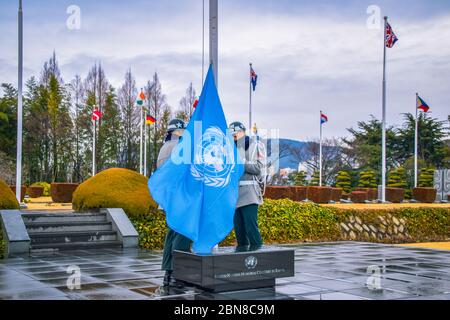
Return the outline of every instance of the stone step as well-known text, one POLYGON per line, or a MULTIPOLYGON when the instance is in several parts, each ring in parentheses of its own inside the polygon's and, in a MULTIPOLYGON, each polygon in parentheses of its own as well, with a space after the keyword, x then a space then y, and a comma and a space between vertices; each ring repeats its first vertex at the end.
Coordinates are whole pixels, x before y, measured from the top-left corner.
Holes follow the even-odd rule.
POLYGON ((100 241, 98 242, 76 242, 64 243, 52 244, 54 243, 37 244, 31 245, 30 250, 33 253, 47 253, 60 251, 71 250, 98 249, 96 248, 121 248, 123 244, 119 241, 100 241))
POLYGON ((67 232, 88 231, 112 231, 112 226, 111 222, 101 222, 89 221, 85 222, 73 221, 66 221, 64 222, 29 222, 25 223, 26 228, 30 236, 37 233, 48 233, 52 232, 61 233, 67 232))
POLYGON ((86 242, 117 241, 117 233, 114 231, 95 231, 81 232, 77 232, 73 232, 59 233, 52 232, 48 233, 42 232, 30 234, 31 245, 38 244, 51 243, 56 244, 63 243, 86 242))
POLYGON ((106 213, 76 213, 78 214, 70 213, 66 214, 62 213, 27 213, 21 215, 25 223, 32 222, 59 222, 63 223, 70 222, 106 222, 106 213))

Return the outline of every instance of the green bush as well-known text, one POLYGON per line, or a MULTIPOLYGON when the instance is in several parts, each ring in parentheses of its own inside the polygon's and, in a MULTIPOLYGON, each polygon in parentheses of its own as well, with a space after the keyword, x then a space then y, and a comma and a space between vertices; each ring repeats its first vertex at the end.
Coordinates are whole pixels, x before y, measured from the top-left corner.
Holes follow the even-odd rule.
POLYGON ((156 209, 152 209, 151 214, 145 215, 129 217, 139 234, 139 245, 144 248, 155 250, 163 249, 164 244, 165 236, 167 232, 167 228, 165 214, 163 211, 156 209))
POLYGON ((346 193, 350 193, 352 189, 351 178, 350 174, 346 171, 340 171, 337 176, 336 179, 336 187, 339 188, 344 189, 342 190, 346 193))
POLYGON ((95 210, 101 208, 122 208, 130 217, 146 215, 152 212, 152 209, 156 209, 157 205, 150 195, 149 190, 147 185, 148 179, 144 176, 136 172, 125 169, 113 168, 101 172, 79 185, 73 194, 72 202, 73 208, 78 211, 84 211, 95 210))
POLYGON ((433 187, 434 183, 434 171, 436 171, 432 168, 426 168, 421 170, 418 179, 418 186, 421 187, 433 187))
POLYGON ((302 171, 301 171, 295 174, 295 186, 306 186, 306 172, 302 171))
POLYGON ((360 173, 360 178, 359 180, 358 187, 363 188, 377 188, 376 178, 375 175, 374 171, 364 171, 360 173))
POLYGON ((406 172, 404 168, 400 167, 390 172, 387 186, 389 187, 396 188, 403 188, 403 189, 407 188, 406 176, 406 172))
MULTIPOLYGON (((261 234, 265 244, 286 243, 292 243, 304 241, 334 241, 339 239, 340 233, 336 223, 338 218, 334 213, 336 209, 321 206, 316 204, 295 202, 290 200, 272 200, 266 199, 263 204, 259 209, 259 225, 261 234)), ((140 243, 141 247, 149 249, 162 249, 167 228, 164 213, 159 210, 153 210, 151 215, 136 217, 132 217, 131 219, 140 236, 140 243)), ((235 235, 233 231, 219 245, 235 245, 235 235)))
POLYGON ((31 185, 32 187, 39 186, 44 188, 43 195, 44 196, 50 196, 50 189, 51 185, 49 183, 45 182, 36 182, 31 185))
POLYGON ((15 196, 15 195, 10 188, 4 181, 0 179, 0 209, 19 209, 19 204, 15 196))
MULTIPOLYGON (((359 216, 366 224, 380 225, 379 216, 388 219, 389 215, 406 220, 406 228, 411 239, 385 239, 376 241, 390 243, 410 241, 416 241, 420 242, 449 240, 450 234, 450 208, 418 208, 380 209, 370 210, 340 209, 309 203, 301 203, 288 200, 273 200, 265 199, 264 203, 259 209, 259 226, 264 244, 279 244, 305 242, 320 242, 345 240, 340 231, 339 223, 348 221, 350 216, 359 216)), ((164 212, 152 208, 151 214, 131 217, 131 219, 139 234, 140 246, 144 248, 158 250, 163 248, 165 236, 167 229, 164 212)), ((219 244, 223 246, 235 245, 235 235, 233 231, 219 244)))
POLYGON ((311 179, 310 183, 308 184, 311 186, 319 186, 320 182, 320 175, 319 171, 315 171, 312 176, 311 179))

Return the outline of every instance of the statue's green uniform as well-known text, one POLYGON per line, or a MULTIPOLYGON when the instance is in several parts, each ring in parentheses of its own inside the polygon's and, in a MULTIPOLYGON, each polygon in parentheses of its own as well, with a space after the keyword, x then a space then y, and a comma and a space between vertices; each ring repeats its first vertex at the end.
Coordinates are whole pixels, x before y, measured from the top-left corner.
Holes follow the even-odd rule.
POLYGON ((258 208, 263 202, 263 197, 260 185, 262 170, 263 166, 258 149, 258 144, 255 138, 244 137, 237 141, 237 147, 241 159, 245 159, 244 162, 245 171, 240 180, 239 187, 239 191, 237 207, 234 218, 234 225, 238 247, 238 250, 244 250, 248 249, 253 250, 258 249, 262 244, 262 240, 258 226, 258 208))
MULTIPOLYGON (((162 264, 162 270, 171 271, 173 270, 173 259, 172 254, 174 250, 189 251, 190 249, 191 240, 169 228, 166 237, 164 247, 163 257, 162 264)), ((171 139, 165 142, 159 153, 157 161, 157 166, 158 168, 168 160, 173 150, 179 142, 179 136, 172 135, 171 139)))

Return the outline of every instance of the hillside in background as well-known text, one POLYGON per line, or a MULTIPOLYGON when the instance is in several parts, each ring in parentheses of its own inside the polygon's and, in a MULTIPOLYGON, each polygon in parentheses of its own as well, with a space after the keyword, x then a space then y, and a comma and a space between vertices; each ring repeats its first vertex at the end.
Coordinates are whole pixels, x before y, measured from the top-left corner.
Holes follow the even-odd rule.
MULTIPOLYGON (((295 140, 287 139, 279 139, 279 145, 280 159, 279 168, 288 168, 297 169, 300 162, 307 161, 311 156, 307 153, 306 148, 309 142, 304 142, 295 140)), ((272 138, 268 143, 268 149, 271 150, 271 146, 274 142, 272 138)))

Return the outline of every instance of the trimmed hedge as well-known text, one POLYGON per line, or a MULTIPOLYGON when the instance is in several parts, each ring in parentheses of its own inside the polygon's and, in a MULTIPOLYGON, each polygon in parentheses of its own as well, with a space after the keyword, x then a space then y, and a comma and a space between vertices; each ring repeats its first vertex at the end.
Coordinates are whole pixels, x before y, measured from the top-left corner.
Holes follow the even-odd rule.
POLYGON ((27 192, 30 198, 37 198, 43 196, 44 191, 44 187, 40 186, 31 186, 27 188, 27 192))
MULTIPOLYGON (((264 203, 259 209, 259 226, 262 237, 265 244, 312 242, 343 241, 347 240, 341 232, 340 223, 348 221, 351 216, 358 216, 364 224, 380 225, 380 217, 390 221, 394 217, 404 219, 409 239, 399 238, 372 239, 366 238, 361 234, 356 240, 389 243, 420 242, 449 240, 450 236, 450 208, 410 208, 375 210, 365 210, 339 209, 311 203, 300 203, 289 200, 272 200, 266 199, 264 203)), ((139 234, 140 246, 144 248, 158 250, 163 248, 165 236, 167 230, 164 212, 153 208, 150 214, 130 217, 139 234)), ((221 246, 235 245, 235 236, 233 231, 221 242, 221 246)))
POLYGON ((413 189, 413 193, 414 199, 420 202, 425 203, 433 203, 436 201, 437 191, 436 189, 432 188, 418 187, 420 188, 415 188, 413 189))
POLYGON ((405 194, 405 189, 399 188, 389 187, 385 189, 386 191, 386 200, 389 202, 395 203, 399 203, 403 202, 405 194))
POLYGON ((147 185, 148 178, 134 171, 125 169, 113 168, 101 172, 82 183, 76 190, 73 195, 72 205, 74 210, 81 211, 97 210, 101 208, 123 208, 129 217, 150 215, 152 213, 152 209, 156 209, 158 206, 152 198, 147 185))
POLYGON ((303 186, 294 186, 289 188, 291 188, 291 200, 299 202, 306 200, 307 196, 307 187, 303 186))
POLYGON ((15 196, 15 195, 7 184, 2 180, 0 180, 0 209, 19 209, 19 204, 15 196))
POLYGON ((35 182, 29 187, 44 187, 43 196, 50 196, 50 191, 51 185, 49 183, 45 182, 35 182))
POLYGON ((344 189, 338 188, 332 188, 331 196, 331 200, 335 202, 340 202, 342 198, 343 190, 344 189))
POLYGON ((58 203, 71 203, 72 201, 74 191, 76 190, 79 185, 80 184, 70 183, 52 183, 51 186, 50 191, 51 197, 53 202, 58 203))
POLYGON ((368 200, 368 192, 364 191, 353 191, 350 196, 351 201, 355 203, 366 203, 364 202, 368 200))
POLYGON ((330 187, 324 187, 312 186, 307 188, 307 196, 308 200, 312 201, 315 203, 319 203, 326 204, 330 202, 332 197, 332 188, 330 187))
POLYGON ((283 186, 267 186, 269 187, 266 187, 264 198, 275 200, 288 199, 292 197, 292 192, 291 187, 283 186))

